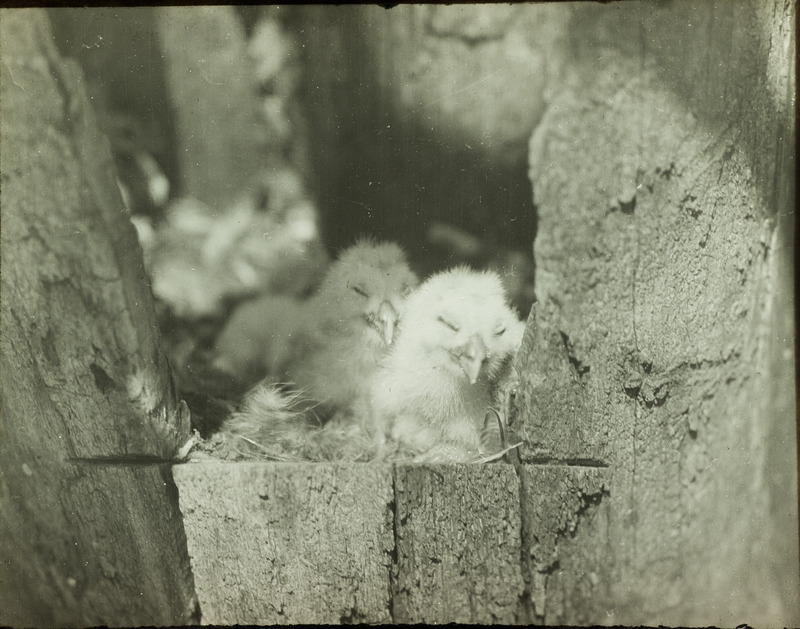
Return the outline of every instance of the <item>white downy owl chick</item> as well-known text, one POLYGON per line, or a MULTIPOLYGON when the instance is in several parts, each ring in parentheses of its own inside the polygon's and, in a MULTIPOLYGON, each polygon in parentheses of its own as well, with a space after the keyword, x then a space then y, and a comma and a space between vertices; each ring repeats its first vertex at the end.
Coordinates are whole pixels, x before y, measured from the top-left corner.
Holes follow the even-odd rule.
POLYGON ((372 412, 388 433, 403 446, 419 453, 418 461, 469 461, 481 453, 481 436, 487 411, 493 400, 493 388, 505 362, 520 346, 524 325, 508 305, 501 280, 496 273, 459 267, 430 276, 405 302, 398 339, 376 375, 371 394, 372 412))

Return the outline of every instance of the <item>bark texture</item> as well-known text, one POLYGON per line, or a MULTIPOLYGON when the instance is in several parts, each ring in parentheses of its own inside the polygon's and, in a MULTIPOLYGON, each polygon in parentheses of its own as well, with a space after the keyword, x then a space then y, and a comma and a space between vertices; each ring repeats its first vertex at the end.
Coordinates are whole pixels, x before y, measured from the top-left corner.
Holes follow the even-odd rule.
POLYGON ((0 22, 3 64, 1 85, 2 187, 2 417, 0 445, 0 540, 0 624, 44 626, 170 624, 189 622, 193 611, 193 586, 170 468, 156 463, 169 461, 188 439, 189 423, 185 407, 178 404, 165 356, 159 346, 154 311, 134 230, 123 211, 107 141, 99 131, 75 64, 59 59, 45 13, 37 10, 3 10, 0 22))
POLYGON ((793 179, 793 44, 794 4, 779 2, 676 2, 653 8, 652 4, 575 5, 570 33, 573 49, 565 89, 555 97, 530 143, 530 172, 540 224, 535 244, 538 299, 518 362, 525 379, 520 398, 519 429, 527 442, 522 452, 528 488, 563 498, 538 515, 537 499, 523 501, 523 534, 530 553, 527 569, 534 619, 550 624, 594 622, 689 625, 752 622, 794 625, 798 620, 797 462, 794 421, 791 273, 794 194, 793 179), (602 497, 598 512, 565 543, 542 545, 542 534, 552 535, 555 512, 581 510, 573 494, 602 497), (612 476, 588 492, 570 477, 607 467, 612 476), (538 467, 555 464, 565 472, 537 478, 538 467))

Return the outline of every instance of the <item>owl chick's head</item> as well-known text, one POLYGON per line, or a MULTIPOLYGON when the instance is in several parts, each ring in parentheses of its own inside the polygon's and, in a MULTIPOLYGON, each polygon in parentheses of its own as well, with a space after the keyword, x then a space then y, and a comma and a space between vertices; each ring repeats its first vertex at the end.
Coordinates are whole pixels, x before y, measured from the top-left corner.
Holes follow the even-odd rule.
POLYGON ((507 304, 503 286, 498 275, 490 271, 475 271, 465 267, 457 267, 431 276, 405 302, 402 313, 402 328, 398 340, 398 350, 417 352, 422 360, 428 360, 438 368, 446 369, 459 377, 465 376, 473 384, 481 377, 494 371, 499 363, 517 350, 521 341, 524 325, 507 304))
POLYGON ((361 240, 341 253, 336 262, 332 264, 320 287, 317 298, 319 307, 325 310, 319 314, 330 326, 353 326, 356 332, 363 331, 368 341, 388 345, 393 342, 402 304, 406 297, 418 284, 418 279, 408 266, 404 253, 396 243, 376 243, 370 240, 361 240))

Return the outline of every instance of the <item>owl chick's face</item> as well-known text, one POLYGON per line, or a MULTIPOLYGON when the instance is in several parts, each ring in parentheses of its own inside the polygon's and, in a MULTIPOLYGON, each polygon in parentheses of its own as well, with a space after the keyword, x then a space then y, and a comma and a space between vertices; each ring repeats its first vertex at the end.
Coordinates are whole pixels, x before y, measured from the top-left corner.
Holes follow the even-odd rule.
POLYGON ((473 384, 496 364, 515 351, 520 344, 524 325, 507 305, 500 278, 494 272, 478 272, 463 268, 457 268, 434 275, 408 298, 403 311, 402 331, 398 341, 405 349, 413 344, 421 359, 458 377, 465 377, 473 384))
POLYGON ((394 340, 400 314, 405 297, 418 285, 418 278, 409 268, 402 250, 394 243, 381 243, 361 242, 344 251, 332 266, 320 289, 318 299, 324 304, 325 312, 320 314, 329 325, 352 327, 352 332, 364 334, 367 342, 389 346, 394 340))

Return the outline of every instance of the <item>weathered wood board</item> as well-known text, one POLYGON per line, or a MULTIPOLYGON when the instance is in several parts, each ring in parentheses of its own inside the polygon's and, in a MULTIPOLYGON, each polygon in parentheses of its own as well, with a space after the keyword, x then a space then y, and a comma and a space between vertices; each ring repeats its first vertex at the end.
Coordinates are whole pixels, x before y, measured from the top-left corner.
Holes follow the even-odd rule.
POLYGON ((392 509, 392 471, 389 465, 354 464, 188 463, 174 467, 203 624, 297 624, 382 623, 390 621, 390 564, 394 543, 392 509))
POLYGON ((524 587, 520 566, 521 532, 519 479, 513 466, 505 464, 486 466, 451 465, 425 466, 397 466, 395 483, 395 504, 396 562, 392 587, 394 622, 444 624, 452 622, 470 624, 509 624, 518 621, 518 610, 524 587))
POLYGON ((520 565, 521 539, 519 479, 513 466, 502 464, 487 466, 394 466, 382 464, 303 464, 194 462, 174 467, 203 623, 219 624, 374 623, 516 623, 524 589, 520 565))
MULTIPOLYGON (((523 565, 526 587, 526 599, 523 606, 529 621, 538 623, 564 617, 567 610, 573 610, 571 622, 575 624, 599 624, 594 609, 610 600, 609 593, 611 584, 605 568, 604 542, 609 530, 609 496, 613 485, 611 471, 602 467, 548 463, 520 466, 523 565)), ((607 618, 613 617, 613 606, 607 606, 607 618)))

